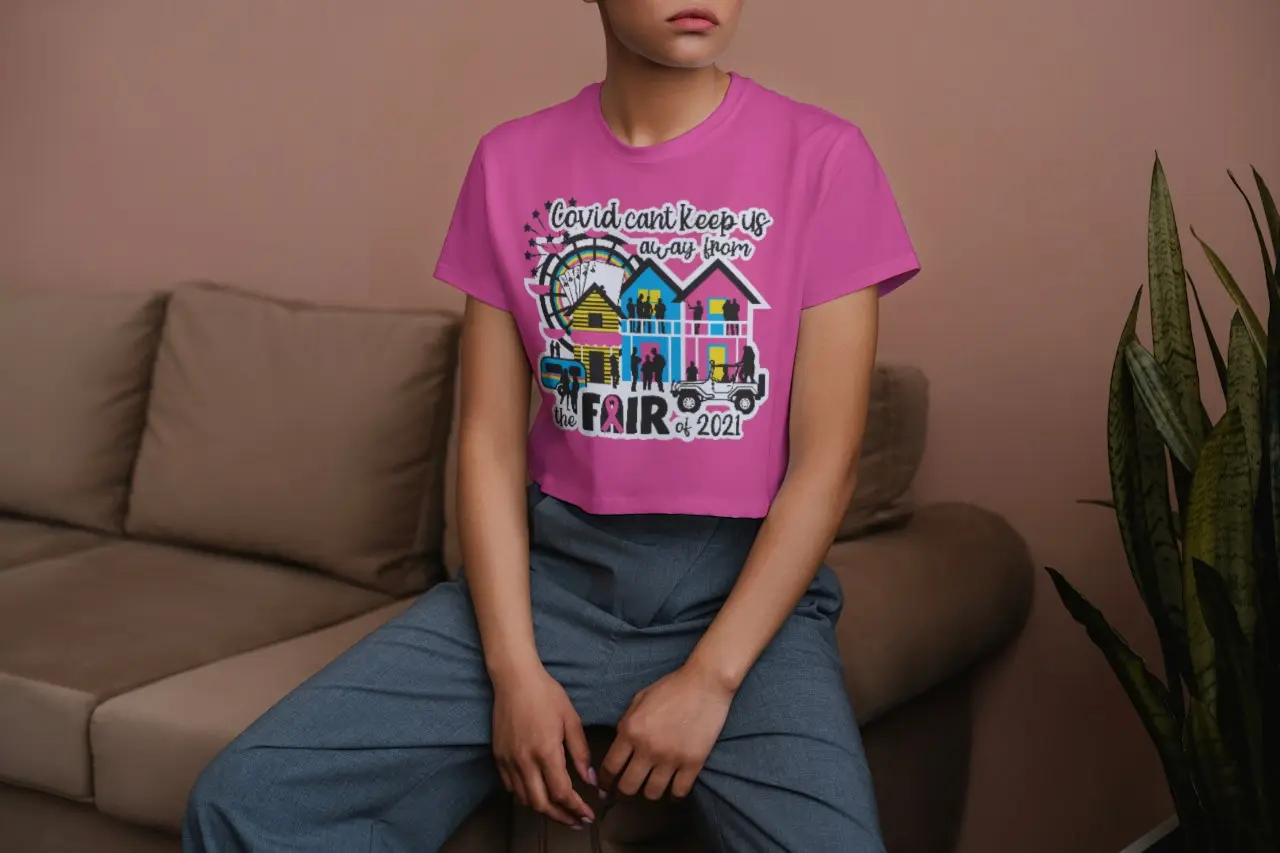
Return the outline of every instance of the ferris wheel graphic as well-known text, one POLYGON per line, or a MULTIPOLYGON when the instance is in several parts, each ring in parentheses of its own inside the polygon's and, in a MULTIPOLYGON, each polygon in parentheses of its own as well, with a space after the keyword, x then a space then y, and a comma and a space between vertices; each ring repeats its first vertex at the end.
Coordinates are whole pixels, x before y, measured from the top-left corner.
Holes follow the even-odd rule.
POLYGON ((589 288, 596 285, 611 299, 616 302, 623 287, 639 265, 638 258, 624 250, 627 241, 614 235, 593 236, 579 234, 563 237, 555 251, 545 255, 528 284, 529 290, 537 296, 547 329, 553 337, 561 337, 570 331, 570 314, 573 307, 589 288))

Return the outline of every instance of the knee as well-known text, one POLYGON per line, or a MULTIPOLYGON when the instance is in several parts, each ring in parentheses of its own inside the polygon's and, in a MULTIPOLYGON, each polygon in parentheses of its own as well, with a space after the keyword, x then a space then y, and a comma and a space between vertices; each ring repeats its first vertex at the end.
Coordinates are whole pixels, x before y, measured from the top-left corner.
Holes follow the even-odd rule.
POLYGON ((220 753, 203 769, 190 793, 183 822, 183 853, 246 853, 250 849, 244 846, 253 834, 251 829, 266 801, 270 784, 269 775, 255 751, 238 749, 233 746, 220 753))

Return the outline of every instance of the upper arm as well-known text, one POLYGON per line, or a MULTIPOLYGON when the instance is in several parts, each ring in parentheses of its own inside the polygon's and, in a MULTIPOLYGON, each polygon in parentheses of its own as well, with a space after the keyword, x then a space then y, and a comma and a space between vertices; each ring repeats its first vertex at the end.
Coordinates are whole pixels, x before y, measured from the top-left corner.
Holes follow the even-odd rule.
POLYGON ((849 294, 814 306, 802 312, 792 385, 790 421, 790 458, 792 468, 801 467, 810 462, 828 468, 838 461, 850 472, 859 459, 875 363, 878 329, 878 287, 868 286, 849 294))
POLYGON ((492 230, 487 145, 483 139, 471 157, 435 269, 435 276, 467 295, 461 346, 461 397, 459 423, 461 443, 469 448, 477 437, 483 440, 483 452, 499 451, 512 446, 523 447, 528 424, 530 372, 517 325, 510 311, 508 278, 500 267, 492 230))
POLYGON ((517 326, 511 314, 473 297, 468 297, 463 326, 461 349, 461 398, 460 427, 462 437, 485 435, 492 450, 499 450, 510 442, 522 448, 527 435, 531 373, 517 326))
POLYGON ((812 461, 817 470, 830 469, 838 463, 852 473, 859 459, 875 362, 878 327, 878 300, 916 275, 921 268, 887 178, 861 131, 851 127, 838 139, 823 165, 820 196, 807 235, 800 324, 793 378, 789 434, 791 470, 812 461))

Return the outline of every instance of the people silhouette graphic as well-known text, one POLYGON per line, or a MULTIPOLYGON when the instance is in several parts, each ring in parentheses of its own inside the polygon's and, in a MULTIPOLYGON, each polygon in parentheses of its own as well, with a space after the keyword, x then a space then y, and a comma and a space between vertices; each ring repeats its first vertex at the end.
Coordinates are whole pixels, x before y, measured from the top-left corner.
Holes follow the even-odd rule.
POLYGON ((574 413, 578 413, 579 409, 580 381, 580 370, 576 365, 570 368, 571 379, 570 380, 569 393, 571 408, 574 413))
POLYGON ((739 335, 740 305, 737 299, 734 298, 727 301, 724 305, 722 311, 727 324, 727 334, 732 335, 739 335))
POLYGON ((637 381, 642 377, 642 360, 638 352, 638 348, 634 348, 630 357, 631 387, 631 391, 635 392, 637 389, 637 381))
POLYGON ((737 375, 739 382, 749 382, 754 381, 756 372, 756 358, 754 348, 750 345, 744 346, 737 375))
POLYGON ((558 381, 556 385, 556 390, 560 405, 564 409, 569 409, 569 404, 568 400, 571 390, 571 385, 569 376, 567 371, 562 370, 558 381))
POLYGON ((666 359, 656 346, 651 351, 652 366, 651 371, 653 379, 657 384, 659 392, 665 391, 664 383, 665 373, 667 363, 666 359))

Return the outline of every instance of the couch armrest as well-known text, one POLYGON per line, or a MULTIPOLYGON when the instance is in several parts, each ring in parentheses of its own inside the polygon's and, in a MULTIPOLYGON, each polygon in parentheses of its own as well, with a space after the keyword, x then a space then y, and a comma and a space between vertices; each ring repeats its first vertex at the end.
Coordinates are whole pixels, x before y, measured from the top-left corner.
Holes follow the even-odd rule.
POLYGON ((834 545, 828 556, 828 564, 837 573, 845 594, 845 605, 837 630, 846 681, 860 723, 865 724, 952 677, 1017 635, 1029 612, 1034 577, 1032 561, 1024 541, 1002 517, 974 506, 959 503, 922 506, 905 527, 834 545))

